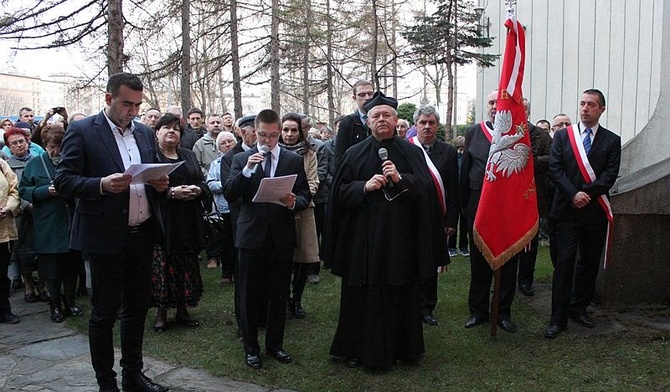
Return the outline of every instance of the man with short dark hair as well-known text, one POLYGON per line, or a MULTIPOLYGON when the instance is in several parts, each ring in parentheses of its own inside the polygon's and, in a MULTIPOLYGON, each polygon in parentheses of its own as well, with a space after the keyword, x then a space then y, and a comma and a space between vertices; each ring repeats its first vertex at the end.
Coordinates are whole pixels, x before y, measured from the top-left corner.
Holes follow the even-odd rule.
POLYGON ((234 126, 233 128, 234 120, 234 116, 229 112, 224 112, 222 116, 222 130, 225 130, 234 133, 234 126))
POLYGON ((131 184, 132 176, 124 173, 133 163, 153 163, 156 159, 156 139, 152 131, 144 125, 133 121, 139 110, 143 96, 143 84, 137 76, 129 73, 121 73, 110 76, 105 95, 106 108, 97 115, 71 123, 62 143, 61 160, 57 168, 54 184, 59 194, 78 199, 72 223, 70 247, 86 254, 90 263, 92 284, 91 313, 89 324, 89 339, 92 363, 101 392, 118 392, 114 362, 113 328, 118 318, 120 322, 122 385, 124 391, 163 392, 169 389, 155 383, 143 374, 142 347, 146 315, 150 305, 151 271, 153 244, 158 233, 160 216, 158 204, 159 195, 168 188, 168 176, 150 180, 146 184, 131 184))
POLYGON ((188 124, 183 133, 180 139, 180 147, 191 150, 193 149, 194 145, 207 131, 205 127, 203 127, 203 112, 198 108, 192 108, 188 111, 187 120, 188 124))
POLYGON ((284 349, 283 344, 289 286, 293 264, 293 250, 297 243, 294 212, 306 209, 311 197, 302 157, 278 145, 281 126, 279 115, 271 109, 260 111, 255 120, 257 146, 234 156, 230 175, 225 185, 225 196, 228 201, 241 200, 241 208, 236 230, 235 245, 238 251, 238 271, 236 284, 239 288, 239 325, 242 335, 245 353, 245 364, 254 369, 262 368, 258 338, 259 323, 266 317, 265 347, 268 355, 282 363, 292 363, 292 358, 284 349), (277 200, 280 204, 252 201, 263 178, 297 175, 292 191, 277 200))
POLYGON ((609 190, 614 184, 619 172, 621 153, 621 137, 599 125, 599 119, 606 109, 604 94, 596 89, 588 89, 583 92, 579 105, 580 123, 555 132, 551 153, 549 174, 557 189, 550 212, 552 223, 552 246, 556 245, 555 262, 552 283, 552 309, 550 323, 543 333, 546 338, 554 338, 567 328, 567 320, 571 319, 582 326, 589 328, 595 327, 595 323, 586 311, 593 298, 603 250, 607 244, 607 236, 613 217, 609 199, 609 190))
POLYGON ((541 119, 536 122, 535 126, 541 130, 549 134, 549 133, 551 129, 551 125, 549 121, 545 119, 541 119))
POLYGON ((352 114, 344 117, 340 123, 336 138, 334 160, 335 167, 337 167, 346 150, 350 147, 366 138, 371 134, 367 124, 367 117, 364 105, 366 101, 373 97, 374 91, 373 84, 365 80, 358 80, 353 87, 353 91, 352 98, 356 104, 357 108, 352 114))

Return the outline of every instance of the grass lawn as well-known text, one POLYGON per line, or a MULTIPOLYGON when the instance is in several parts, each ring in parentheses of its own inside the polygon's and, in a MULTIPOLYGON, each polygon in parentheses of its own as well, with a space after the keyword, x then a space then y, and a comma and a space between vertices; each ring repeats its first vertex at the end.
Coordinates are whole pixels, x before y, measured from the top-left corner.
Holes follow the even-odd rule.
MULTIPOLYGON (((544 339, 542 333, 549 316, 530 309, 527 298, 517 294, 513 307, 512 319, 519 326, 516 334, 510 334, 499 329, 497 338, 491 338, 488 324, 466 330, 463 325, 468 316, 467 293, 469 282, 469 259, 458 256, 454 258, 448 272, 440 276, 439 301, 436 311, 439 327, 424 327, 426 353, 416 365, 398 365, 384 373, 370 372, 364 368, 350 369, 328 355, 338 316, 340 280, 328 271, 322 271, 320 285, 307 284, 302 304, 308 314, 304 320, 288 320, 284 347, 294 358, 294 364, 283 365, 265 356, 262 370, 251 370, 244 364, 243 348, 236 335, 236 327, 233 311, 233 287, 219 287, 220 270, 208 270, 201 265, 206 291, 200 306, 192 311, 193 316, 202 321, 202 327, 195 329, 176 327, 160 334, 153 332, 154 308, 148 314, 145 341, 145 354, 182 366, 200 368, 212 374, 255 383, 269 387, 306 391, 431 391, 435 390, 454 391, 670 391, 670 345, 666 339, 610 335, 606 336, 570 334, 564 334, 553 340, 544 339)), ((541 247, 535 278, 541 282, 550 282, 552 269, 547 247, 541 247)), ((87 318, 77 320, 69 318, 68 324, 85 331, 87 318)))

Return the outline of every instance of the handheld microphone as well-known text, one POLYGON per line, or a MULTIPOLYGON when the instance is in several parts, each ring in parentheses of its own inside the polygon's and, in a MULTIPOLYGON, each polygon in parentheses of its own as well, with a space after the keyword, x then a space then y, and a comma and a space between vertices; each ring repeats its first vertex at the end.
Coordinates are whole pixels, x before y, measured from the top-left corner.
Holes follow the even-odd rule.
MULTIPOLYGON (((383 164, 383 162, 388 160, 388 152, 386 148, 382 147, 378 150, 378 155, 382 161, 383 164)), ((389 176, 386 177, 387 181, 387 185, 388 187, 392 187, 395 185, 394 184, 389 176)))
MULTIPOLYGON (((264 156, 269 152, 269 150, 267 146, 264 145, 260 147, 259 152, 260 153, 264 156)), ((252 172, 255 172, 259 164, 260 163, 255 163, 251 169, 252 172)))

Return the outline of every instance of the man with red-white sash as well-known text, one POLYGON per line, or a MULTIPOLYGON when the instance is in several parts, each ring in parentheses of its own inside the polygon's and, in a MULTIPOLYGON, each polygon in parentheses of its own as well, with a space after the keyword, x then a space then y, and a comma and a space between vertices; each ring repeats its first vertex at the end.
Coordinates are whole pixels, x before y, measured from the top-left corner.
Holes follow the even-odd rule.
MULTIPOLYGON (((470 328, 489 321, 491 313, 491 289, 493 278, 493 271, 479 249, 474 242, 473 231, 475 219, 480 200, 493 133, 493 124, 495 119, 498 91, 494 90, 487 97, 487 107, 488 121, 473 125, 467 129, 460 176, 460 201, 461 209, 467 217, 470 246, 470 257, 471 275, 468 299, 468 304, 470 315, 464 326, 470 328)), ((518 265, 518 257, 514 256, 501 267, 501 272, 498 325, 504 330, 511 333, 515 332, 517 328, 511 319, 511 308, 516 288, 516 273, 518 265)))
MULTIPOLYGON (((439 114, 433 106, 427 105, 421 105, 415 112, 413 116, 417 131, 417 135, 408 139, 411 143, 423 149, 425 159, 432 176, 445 219, 445 236, 455 235, 458 219, 458 183, 459 179, 457 150, 449 144, 437 140, 437 132, 440 119, 439 114)), ((434 326, 438 324, 434 314, 438 296, 437 290, 438 284, 438 276, 434 275, 420 283, 420 297, 423 323, 434 326)))
POLYGON ((556 257, 552 285, 552 311, 550 323, 543 333, 546 338, 554 338, 567 328, 568 318, 584 327, 592 328, 596 325, 585 309, 592 301, 601 259, 604 253, 606 267, 608 238, 612 228, 613 218, 609 200, 609 190, 614 184, 620 168, 621 138, 598 123, 606 108, 604 95, 598 89, 588 89, 583 92, 579 105, 580 122, 555 133, 551 152, 549 176, 556 185, 556 191, 550 213, 552 224, 552 245, 556 246, 556 257))

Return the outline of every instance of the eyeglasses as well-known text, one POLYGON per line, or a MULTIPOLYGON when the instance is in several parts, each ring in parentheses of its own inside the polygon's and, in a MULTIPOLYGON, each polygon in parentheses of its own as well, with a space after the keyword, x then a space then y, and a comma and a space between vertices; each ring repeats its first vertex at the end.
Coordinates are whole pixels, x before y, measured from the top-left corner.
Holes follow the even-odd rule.
POLYGON ((12 146, 17 146, 22 145, 28 143, 23 139, 18 139, 20 140, 16 140, 9 143, 11 147, 12 146))
POLYGON ((367 96, 368 97, 372 97, 374 94, 374 92, 361 92, 356 94, 358 97, 363 98, 367 96))

